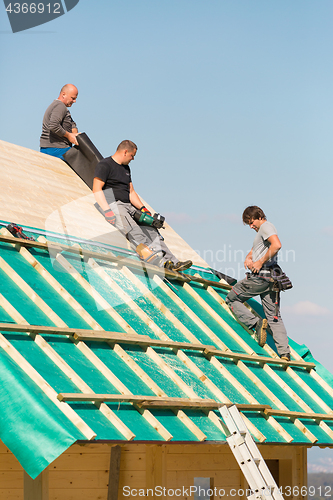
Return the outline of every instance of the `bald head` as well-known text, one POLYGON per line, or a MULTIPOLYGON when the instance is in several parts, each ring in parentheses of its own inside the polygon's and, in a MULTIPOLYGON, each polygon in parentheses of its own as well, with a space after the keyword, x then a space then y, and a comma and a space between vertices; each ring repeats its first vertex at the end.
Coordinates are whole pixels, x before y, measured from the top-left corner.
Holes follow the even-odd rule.
POLYGON ((117 150, 118 151, 128 150, 128 151, 132 152, 137 150, 138 148, 136 144, 132 141, 128 140, 124 140, 118 145, 117 150))
POLYGON ((71 107, 74 102, 75 104, 78 95, 78 91, 77 87, 71 84, 67 84, 62 87, 58 99, 66 105, 66 107, 71 107))

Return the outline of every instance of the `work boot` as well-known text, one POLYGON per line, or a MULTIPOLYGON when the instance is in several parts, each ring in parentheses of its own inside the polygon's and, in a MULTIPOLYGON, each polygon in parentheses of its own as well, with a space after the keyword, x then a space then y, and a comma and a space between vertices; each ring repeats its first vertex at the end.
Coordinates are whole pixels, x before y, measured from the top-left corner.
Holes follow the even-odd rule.
POLYGON ((193 263, 191 260, 186 260, 188 261, 179 261, 175 264, 174 265, 173 270, 179 272, 187 269, 191 267, 193 263))
POLYGON ((260 347, 262 347, 265 345, 267 337, 267 330, 266 332, 267 326, 267 319, 263 318, 260 318, 255 327, 255 338, 257 341, 260 347))
POLYGON ((290 360, 290 354, 288 353, 280 356, 281 360, 283 360, 289 362, 290 360))
POLYGON ((174 265, 172 261, 171 260, 167 260, 164 264, 164 268, 168 270, 172 270, 174 269, 174 265))

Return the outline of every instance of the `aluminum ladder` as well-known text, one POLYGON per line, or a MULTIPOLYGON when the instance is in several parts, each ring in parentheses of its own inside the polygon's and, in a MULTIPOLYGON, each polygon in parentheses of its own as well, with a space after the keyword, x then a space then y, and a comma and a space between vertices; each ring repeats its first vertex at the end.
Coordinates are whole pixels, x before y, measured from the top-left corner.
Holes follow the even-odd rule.
POLYGON ((250 433, 240 413, 235 405, 228 407, 225 405, 219 408, 219 410, 225 424, 221 423, 225 431, 230 434, 226 439, 232 452, 240 467, 248 483, 251 494, 247 498, 250 500, 283 500, 283 497, 257 446, 250 433))

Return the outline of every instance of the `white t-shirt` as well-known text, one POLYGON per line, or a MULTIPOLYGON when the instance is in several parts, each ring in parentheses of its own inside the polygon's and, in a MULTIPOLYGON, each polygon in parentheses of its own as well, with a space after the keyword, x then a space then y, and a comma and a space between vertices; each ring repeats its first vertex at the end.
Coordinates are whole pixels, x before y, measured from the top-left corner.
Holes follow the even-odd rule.
MULTIPOLYGON (((276 229, 272 223, 265 221, 260 227, 256 235, 253 243, 252 256, 252 261, 255 262, 262 258, 266 253, 269 247, 270 247, 270 243, 267 241, 270 236, 277 234, 276 229)), ((264 266, 269 266, 277 263, 278 257, 277 259, 277 254, 266 262, 264 266)))

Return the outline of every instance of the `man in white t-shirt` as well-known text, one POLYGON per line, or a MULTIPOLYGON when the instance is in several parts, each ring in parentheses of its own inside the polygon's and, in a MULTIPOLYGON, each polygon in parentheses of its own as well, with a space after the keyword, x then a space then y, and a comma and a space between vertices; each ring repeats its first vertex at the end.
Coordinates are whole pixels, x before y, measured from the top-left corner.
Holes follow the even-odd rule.
POLYGON ((237 318, 249 328, 255 330, 255 336, 260 346, 264 345, 266 341, 266 335, 267 321, 273 336, 279 356, 283 359, 289 361, 290 359, 290 349, 286 330, 281 317, 279 309, 276 317, 276 295, 272 288, 272 283, 270 280, 272 268, 277 265, 277 254, 281 247, 281 243, 274 225, 267 221, 265 214, 258 206, 250 206, 245 209, 243 213, 243 220, 244 224, 248 225, 257 232, 254 240, 252 249, 245 258, 244 266, 252 272, 247 274, 247 278, 240 281, 234 286, 226 298, 226 302, 237 318), (245 301, 259 294, 266 318, 259 318, 252 313, 244 304, 245 301))

